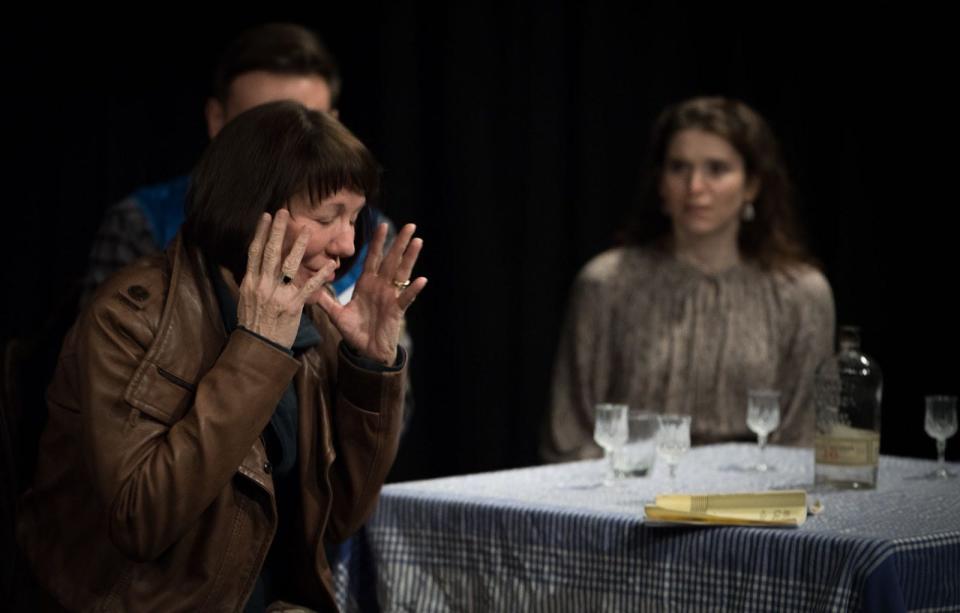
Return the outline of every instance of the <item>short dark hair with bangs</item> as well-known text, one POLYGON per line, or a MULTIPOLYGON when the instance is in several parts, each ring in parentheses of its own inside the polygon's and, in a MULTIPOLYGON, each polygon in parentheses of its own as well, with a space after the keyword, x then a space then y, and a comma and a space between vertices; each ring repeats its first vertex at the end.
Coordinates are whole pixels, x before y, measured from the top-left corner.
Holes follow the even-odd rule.
MULTIPOLYGON (((314 203, 345 189, 364 195, 369 203, 378 193, 381 170, 371 153, 346 127, 327 114, 310 110, 293 101, 278 101, 250 109, 229 122, 209 144, 193 172, 187 198, 183 236, 187 244, 200 249, 213 264, 226 266, 240 282, 246 270, 247 251, 263 212, 274 214, 298 195, 306 193, 314 203)), ((372 225, 368 210, 366 205, 356 223, 355 245, 357 254, 369 238, 372 225)), ((354 257, 342 261, 339 271, 349 271, 354 257)))

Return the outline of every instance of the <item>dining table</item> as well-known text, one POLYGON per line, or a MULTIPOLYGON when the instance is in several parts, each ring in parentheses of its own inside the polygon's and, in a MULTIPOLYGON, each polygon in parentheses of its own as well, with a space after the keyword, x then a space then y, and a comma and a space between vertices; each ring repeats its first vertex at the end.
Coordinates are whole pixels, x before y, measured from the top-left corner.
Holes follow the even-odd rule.
MULTIPOLYGON (((693 447, 683 456, 673 479, 662 463, 644 476, 606 481, 606 461, 590 460, 390 484, 383 488, 377 508, 362 531, 345 546, 334 569, 339 605, 346 611, 778 611, 960 611, 960 478, 931 478, 934 461, 881 455, 875 489, 837 490, 814 484, 814 461, 812 449, 769 446, 766 450, 767 472, 752 470, 758 459, 757 445, 731 443, 693 447), (809 506, 818 510, 797 527, 658 524, 647 520, 643 508, 661 494, 755 492, 805 489, 809 506)), ((960 465, 948 463, 948 471, 960 474, 960 465)))

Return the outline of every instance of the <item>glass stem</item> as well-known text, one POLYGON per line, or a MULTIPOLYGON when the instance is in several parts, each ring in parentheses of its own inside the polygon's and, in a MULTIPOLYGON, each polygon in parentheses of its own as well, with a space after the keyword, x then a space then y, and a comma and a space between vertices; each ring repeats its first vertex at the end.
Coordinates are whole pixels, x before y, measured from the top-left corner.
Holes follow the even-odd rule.
POLYGON ((758 434, 758 442, 760 453, 760 467, 766 467, 765 458, 765 449, 767 442, 768 436, 764 434, 758 434))
POLYGON ((938 468, 945 469, 945 459, 946 439, 937 439, 938 464, 938 468))
POLYGON ((604 457, 606 464, 607 468, 606 473, 606 477, 605 481, 609 484, 613 482, 615 478, 615 475, 613 463, 613 451, 605 448, 604 451, 604 457))
POLYGON ((669 475, 671 479, 675 478, 676 469, 677 465, 672 463, 671 463, 667 466, 669 466, 669 475))

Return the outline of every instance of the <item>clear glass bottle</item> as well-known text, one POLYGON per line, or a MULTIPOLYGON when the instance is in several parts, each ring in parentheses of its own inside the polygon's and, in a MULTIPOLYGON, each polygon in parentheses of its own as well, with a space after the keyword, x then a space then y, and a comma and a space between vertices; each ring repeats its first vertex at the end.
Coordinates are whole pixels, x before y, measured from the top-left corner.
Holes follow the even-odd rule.
POLYGON ((819 486, 841 489, 871 489, 876 487, 880 442, 882 374, 877 362, 860 351, 860 336, 858 327, 842 326, 839 335, 839 352, 818 365, 815 376, 816 426, 815 449, 815 483, 819 486))

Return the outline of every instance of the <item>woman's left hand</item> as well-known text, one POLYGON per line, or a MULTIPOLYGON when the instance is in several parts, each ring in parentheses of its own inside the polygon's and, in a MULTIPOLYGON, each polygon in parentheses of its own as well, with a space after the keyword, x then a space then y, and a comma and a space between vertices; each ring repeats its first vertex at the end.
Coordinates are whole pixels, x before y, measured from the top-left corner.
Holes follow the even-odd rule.
POLYGON ((404 313, 427 283, 427 279, 422 276, 410 281, 411 273, 423 244, 422 239, 413 237, 415 225, 406 224, 397 235, 388 253, 384 257, 383 250, 388 227, 382 223, 376 230, 367 255, 362 274, 357 282, 352 298, 346 305, 341 305, 328 293, 322 291, 319 302, 350 347, 359 354, 386 365, 394 365, 403 321, 404 313))

